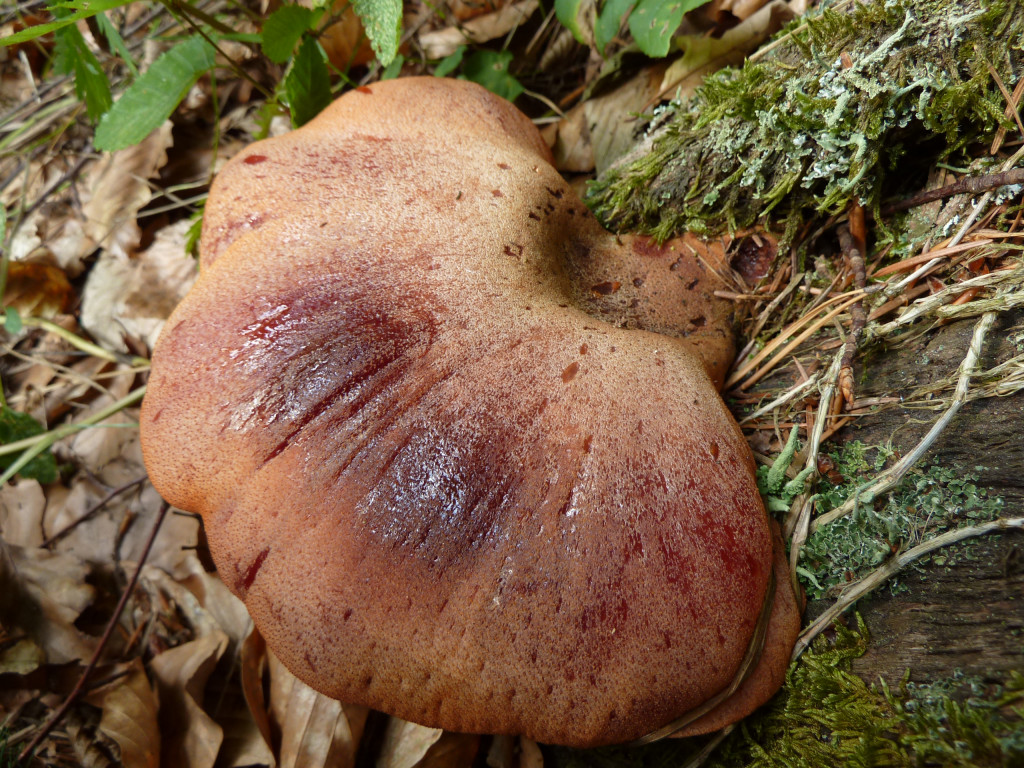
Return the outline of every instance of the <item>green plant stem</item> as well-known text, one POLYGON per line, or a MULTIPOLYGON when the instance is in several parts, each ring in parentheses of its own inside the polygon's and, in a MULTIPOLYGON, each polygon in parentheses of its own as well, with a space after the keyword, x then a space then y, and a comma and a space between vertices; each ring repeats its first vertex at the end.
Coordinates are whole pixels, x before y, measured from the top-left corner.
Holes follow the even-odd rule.
POLYGON ((20 457, 0 476, 0 486, 4 485, 23 467, 34 458, 50 447, 56 442, 86 427, 94 425, 114 414, 140 401, 145 393, 147 387, 143 386, 138 388, 116 402, 81 421, 59 427, 39 436, 36 443, 24 451, 20 457))
MULTIPOLYGON (((92 356, 112 362, 125 364, 144 370, 148 367, 149 361, 144 358, 109 351, 81 337, 53 322, 44 318, 28 317, 22 319, 22 325, 29 327, 36 327, 55 334, 66 341, 74 347, 92 356)), ((0 315, 0 325, 5 324, 5 319, 0 315)))

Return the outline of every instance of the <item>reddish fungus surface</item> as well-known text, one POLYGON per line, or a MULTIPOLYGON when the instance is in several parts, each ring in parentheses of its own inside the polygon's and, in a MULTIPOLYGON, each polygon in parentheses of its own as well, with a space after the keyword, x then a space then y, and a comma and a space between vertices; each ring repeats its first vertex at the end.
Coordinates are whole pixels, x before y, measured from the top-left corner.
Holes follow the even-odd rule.
POLYGON ((508 103, 467 82, 426 78, 383 82, 343 97, 301 130, 244 149, 217 177, 206 208, 199 280, 169 322, 157 346, 142 419, 144 453, 154 484, 172 504, 202 514, 221 577, 245 602, 268 644, 296 675, 329 696, 378 708, 407 719, 459 731, 524 734, 541 741, 583 746, 631 741, 685 714, 729 686, 751 641, 774 568, 780 576, 760 666, 731 699, 687 729, 699 733, 731 722, 764 701, 781 684, 798 623, 780 545, 757 496, 751 453, 715 390, 733 353, 727 304, 715 300, 714 258, 695 259, 693 242, 656 245, 643 238, 618 238, 603 231, 550 164, 550 154, 532 125, 508 103))

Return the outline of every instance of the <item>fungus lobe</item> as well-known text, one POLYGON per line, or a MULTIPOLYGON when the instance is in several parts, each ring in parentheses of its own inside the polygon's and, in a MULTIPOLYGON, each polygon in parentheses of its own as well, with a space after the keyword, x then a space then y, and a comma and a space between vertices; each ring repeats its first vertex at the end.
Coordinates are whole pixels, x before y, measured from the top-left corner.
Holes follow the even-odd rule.
POLYGON ((524 734, 544 742, 589 746, 635 740, 705 703, 732 683, 753 636, 774 568, 781 568, 761 663, 733 697, 687 729, 697 734, 733 721, 766 700, 782 681, 798 620, 778 541, 760 504, 750 451, 716 391, 732 352, 727 310, 711 296, 715 278, 699 261, 641 238, 616 238, 602 230, 550 164, 550 154, 530 122, 505 101, 467 82, 425 78, 383 82, 344 96, 303 128, 240 152, 217 177, 206 209, 199 280, 168 323, 156 349, 142 420, 144 455, 156 488, 173 504, 202 514, 213 556, 226 583, 239 593, 271 648, 297 676, 328 695, 455 731, 524 734))

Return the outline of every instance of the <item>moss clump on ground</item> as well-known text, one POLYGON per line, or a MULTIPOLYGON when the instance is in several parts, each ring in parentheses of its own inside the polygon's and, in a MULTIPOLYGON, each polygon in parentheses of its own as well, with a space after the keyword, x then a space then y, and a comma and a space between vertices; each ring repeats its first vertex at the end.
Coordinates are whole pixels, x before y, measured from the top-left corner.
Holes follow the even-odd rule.
POLYGON ((647 232, 664 239, 685 230, 703 232, 747 226, 773 211, 786 220, 789 233, 810 213, 834 213, 858 198, 875 207, 880 200, 889 174, 899 168, 899 181, 907 181, 909 166, 924 171, 937 159, 948 158, 1006 123, 1005 101, 991 70, 1012 90, 1024 66, 1024 15, 1017 0, 876 0, 863 4, 840 3, 840 10, 826 10, 785 33, 779 45, 762 58, 737 70, 724 70, 709 78, 689 103, 678 105, 646 156, 611 170, 591 187, 588 203, 614 229, 647 232))
POLYGON ((784 689, 769 705, 743 722, 705 766, 709 768, 819 768, 824 765, 856 768, 942 766, 969 768, 1022 765, 1024 760, 1024 675, 1015 672, 1001 687, 955 678, 923 687, 904 683, 897 687, 869 686, 850 671, 853 660, 863 654, 869 642, 864 625, 853 631, 840 627, 833 642, 820 637, 811 651, 790 669, 784 689))
MULTIPOLYGON (((950 529, 973 525, 998 518, 1004 507, 1003 500, 978 487, 978 474, 962 467, 933 466, 912 468, 897 487, 873 501, 860 504, 854 514, 822 526, 811 535, 803 548, 798 572, 810 599, 826 596, 832 588, 861 577, 897 552, 907 549, 950 529)), ((894 452, 883 447, 868 448, 858 441, 851 441, 830 454, 839 472, 849 481, 842 485, 819 484, 818 510, 821 514, 840 506, 859 488, 862 478, 874 476, 892 460, 894 452)), ((950 558, 950 551, 942 550, 921 563, 950 558)), ((900 590, 900 581, 889 581, 890 590, 900 590)))

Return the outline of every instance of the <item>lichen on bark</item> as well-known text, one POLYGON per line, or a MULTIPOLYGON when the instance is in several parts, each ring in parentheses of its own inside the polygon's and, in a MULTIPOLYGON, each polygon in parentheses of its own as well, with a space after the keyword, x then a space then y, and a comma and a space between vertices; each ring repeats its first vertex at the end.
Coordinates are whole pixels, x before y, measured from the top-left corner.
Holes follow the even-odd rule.
POLYGON ((1012 126, 1000 84, 1011 91, 1024 70, 1024 12, 1018 0, 872 0, 863 4, 842 2, 786 29, 766 53, 738 69, 728 69, 711 76, 688 103, 672 105, 651 124, 651 144, 613 168, 591 185, 587 202, 613 230, 647 232, 663 240, 684 231, 712 232, 749 226, 770 217, 790 233, 811 216, 842 211, 855 199, 876 210, 883 195, 898 191, 917 169, 955 158, 974 142, 988 139, 999 126, 1012 126))

